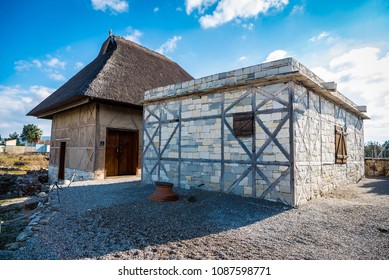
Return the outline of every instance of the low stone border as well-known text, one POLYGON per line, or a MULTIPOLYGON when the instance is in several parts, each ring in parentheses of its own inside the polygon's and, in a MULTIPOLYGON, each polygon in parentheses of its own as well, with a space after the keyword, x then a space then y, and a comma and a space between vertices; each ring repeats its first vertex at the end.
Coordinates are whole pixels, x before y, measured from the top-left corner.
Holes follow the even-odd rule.
POLYGON ((47 225, 52 217, 56 214, 60 207, 60 205, 57 201, 57 199, 52 199, 52 194, 39 193, 41 194, 37 195, 42 198, 38 205, 36 209, 37 211, 29 217, 29 223, 25 228, 17 237, 15 242, 11 243, 5 245, 5 250, 12 251, 20 249, 28 239, 34 236, 38 231, 42 230, 43 226, 47 225))

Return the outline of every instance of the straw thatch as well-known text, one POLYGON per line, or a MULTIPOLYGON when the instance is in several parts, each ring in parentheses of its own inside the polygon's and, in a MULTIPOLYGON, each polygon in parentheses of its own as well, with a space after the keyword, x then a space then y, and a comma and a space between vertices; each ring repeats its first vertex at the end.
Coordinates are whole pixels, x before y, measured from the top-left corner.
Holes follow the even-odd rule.
POLYGON ((123 104, 136 104, 144 98, 144 93, 146 90, 179 82, 183 82, 194 78, 190 75, 177 64, 164 56, 139 45, 116 36, 110 36, 103 44, 100 53, 94 60, 48 97, 28 113, 29 116, 36 116, 46 118, 52 118, 51 112, 54 110, 57 112, 69 105, 83 99, 87 98, 105 102, 117 102, 123 104))

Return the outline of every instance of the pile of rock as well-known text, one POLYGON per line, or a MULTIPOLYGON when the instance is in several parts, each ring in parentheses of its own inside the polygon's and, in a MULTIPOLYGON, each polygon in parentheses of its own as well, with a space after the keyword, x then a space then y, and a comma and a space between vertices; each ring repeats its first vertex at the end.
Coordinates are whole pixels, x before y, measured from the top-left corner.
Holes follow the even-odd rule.
POLYGON ((45 169, 41 169, 36 171, 28 171, 25 175, 17 177, 16 179, 14 188, 12 188, 12 192, 16 194, 21 197, 22 196, 28 196, 37 195, 42 192, 47 192, 49 186, 47 186, 48 179, 47 170, 45 169))

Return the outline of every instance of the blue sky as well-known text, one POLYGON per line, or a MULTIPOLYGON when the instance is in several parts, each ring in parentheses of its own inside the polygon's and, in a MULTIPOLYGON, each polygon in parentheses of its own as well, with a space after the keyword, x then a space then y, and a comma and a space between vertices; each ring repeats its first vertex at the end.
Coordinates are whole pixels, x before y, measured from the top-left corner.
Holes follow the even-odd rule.
POLYGON ((196 78, 290 56, 295 58, 326 80, 338 82, 338 90, 359 105, 367 105, 371 120, 365 121, 365 142, 372 140, 382 142, 389 139, 389 31, 389 1, 379 0, 362 1, 328 0, 175 0, 168 1, 148 0, 29 0, 7 1, 0 1, 0 24, 2 28, 0 36, 0 134, 3 138, 15 131, 20 133, 24 124, 34 123, 43 129, 45 135, 50 135, 50 121, 25 116, 26 113, 95 58, 110 29, 117 35, 133 40, 148 48, 161 52, 179 64, 196 78))

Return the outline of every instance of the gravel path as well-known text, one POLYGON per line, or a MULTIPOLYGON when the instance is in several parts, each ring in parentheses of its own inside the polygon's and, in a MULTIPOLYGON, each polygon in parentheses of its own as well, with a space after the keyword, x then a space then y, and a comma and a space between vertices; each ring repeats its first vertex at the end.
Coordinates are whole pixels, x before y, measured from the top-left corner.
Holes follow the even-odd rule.
POLYGON ((77 182, 60 192, 61 207, 46 226, 26 242, 24 247, 12 253, 13 259, 389 259, 389 178, 368 178, 355 185, 345 186, 295 209, 279 204, 247 198, 197 190, 175 190, 180 196, 180 201, 169 203, 157 203, 146 200, 153 191, 153 187, 134 182, 102 184, 98 182, 77 182))

